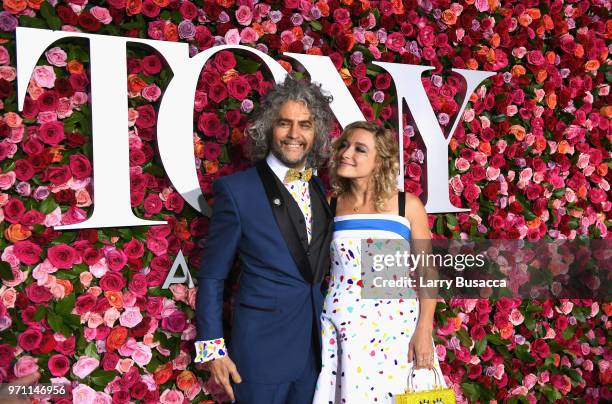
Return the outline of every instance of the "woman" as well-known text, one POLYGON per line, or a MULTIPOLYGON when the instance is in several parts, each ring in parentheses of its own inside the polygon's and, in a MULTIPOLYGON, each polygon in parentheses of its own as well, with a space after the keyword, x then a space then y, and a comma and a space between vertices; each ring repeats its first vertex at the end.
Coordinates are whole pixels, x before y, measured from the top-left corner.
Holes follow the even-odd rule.
POLYGON ((431 370, 434 366, 442 376, 432 340, 434 310, 437 302, 433 299, 395 299, 361 299, 361 285, 360 238, 424 240, 431 238, 426 212, 420 200, 413 195, 397 193, 396 178, 399 169, 397 144, 391 134, 380 126, 365 122, 356 122, 349 125, 333 145, 332 168, 332 185, 337 196, 330 201, 336 215, 331 252, 332 265, 331 278, 322 316, 322 370, 318 380, 314 404, 343 403, 394 403, 393 396, 405 392, 410 369, 414 368, 412 388, 418 390, 434 388, 434 375, 431 370))

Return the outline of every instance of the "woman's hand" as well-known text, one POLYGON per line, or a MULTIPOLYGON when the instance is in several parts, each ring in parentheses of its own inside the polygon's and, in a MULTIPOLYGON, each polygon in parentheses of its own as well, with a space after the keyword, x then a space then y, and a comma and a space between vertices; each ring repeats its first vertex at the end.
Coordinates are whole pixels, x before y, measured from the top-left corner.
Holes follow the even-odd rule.
POLYGON ((414 366, 415 369, 433 369, 434 355, 432 337, 433 327, 425 327, 417 325, 417 327, 413 335, 409 344, 408 357, 408 362, 412 363, 413 359, 416 362, 414 366))

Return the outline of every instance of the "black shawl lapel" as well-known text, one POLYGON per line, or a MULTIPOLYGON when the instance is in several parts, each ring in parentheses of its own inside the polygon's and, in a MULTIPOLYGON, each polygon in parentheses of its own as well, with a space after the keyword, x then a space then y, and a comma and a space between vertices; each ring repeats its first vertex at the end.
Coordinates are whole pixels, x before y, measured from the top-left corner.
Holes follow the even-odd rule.
POLYGON ((265 190, 269 202, 282 235, 286 242, 289 250, 300 272, 305 280, 311 284, 313 281, 313 276, 309 261, 298 234, 291 220, 284 198, 275 181, 275 175, 264 159, 256 164, 256 168, 265 190))

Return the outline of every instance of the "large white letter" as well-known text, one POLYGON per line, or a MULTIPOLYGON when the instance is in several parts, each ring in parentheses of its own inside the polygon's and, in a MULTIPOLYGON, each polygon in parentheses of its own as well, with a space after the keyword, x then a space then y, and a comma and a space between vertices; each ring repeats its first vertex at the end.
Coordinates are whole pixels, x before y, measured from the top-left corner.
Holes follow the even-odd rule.
MULTIPOLYGON (((457 126, 461 119, 470 96, 478 84, 487 78, 496 74, 495 72, 490 72, 460 69, 452 69, 466 79, 467 85, 463 101, 450 130, 448 138, 445 138, 422 83, 421 78, 421 73, 434 68, 432 67, 380 62, 373 62, 389 72, 393 79, 396 87, 398 103, 398 130, 402 134, 404 125, 402 119, 403 103, 404 99, 426 146, 426 170, 427 180, 426 203, 425 207, 428 213, 458 212, 470 211, 467 209, 457 208, 450 203, 449 190, 448 145, 457 126)), ((400 153, 400 167, 404 168, 403 153, 400 153)), ((403 136, 400 136, 400 150, 403 150, 403 136)))
POLYGON ((163 224, 167 222, 140 219, 132 213, 130 199, 128 127, 126 42, 139 42, 152 46, 170 59, 188 58, 188 44, 183 44, 80 33, 56 31, 18 27, 16 32, 17 44, 18 108, 22 110, 28 84, 33 70, 37 61, 44 50, 57 40, 72 37, 81 37, 89 40, 90 48, 91 92, 93 160, 94 209, 91 217, 81 223, 53 227, 58 230, 111 227, 139 226, 163 224))

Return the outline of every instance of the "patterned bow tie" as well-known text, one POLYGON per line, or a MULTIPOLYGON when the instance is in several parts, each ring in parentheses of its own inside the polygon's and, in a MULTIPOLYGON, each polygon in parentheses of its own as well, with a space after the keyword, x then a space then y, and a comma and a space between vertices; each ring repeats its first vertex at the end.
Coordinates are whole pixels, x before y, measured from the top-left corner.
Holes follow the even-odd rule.
POLYGON ((289 183, 293 181, 300 180, 302 180, 308 182, 312 177, 312 170, 313 169, 309 168, 301 172, 295 169, 289 169, 286 174, 284 179, 284 183, 289 183))

